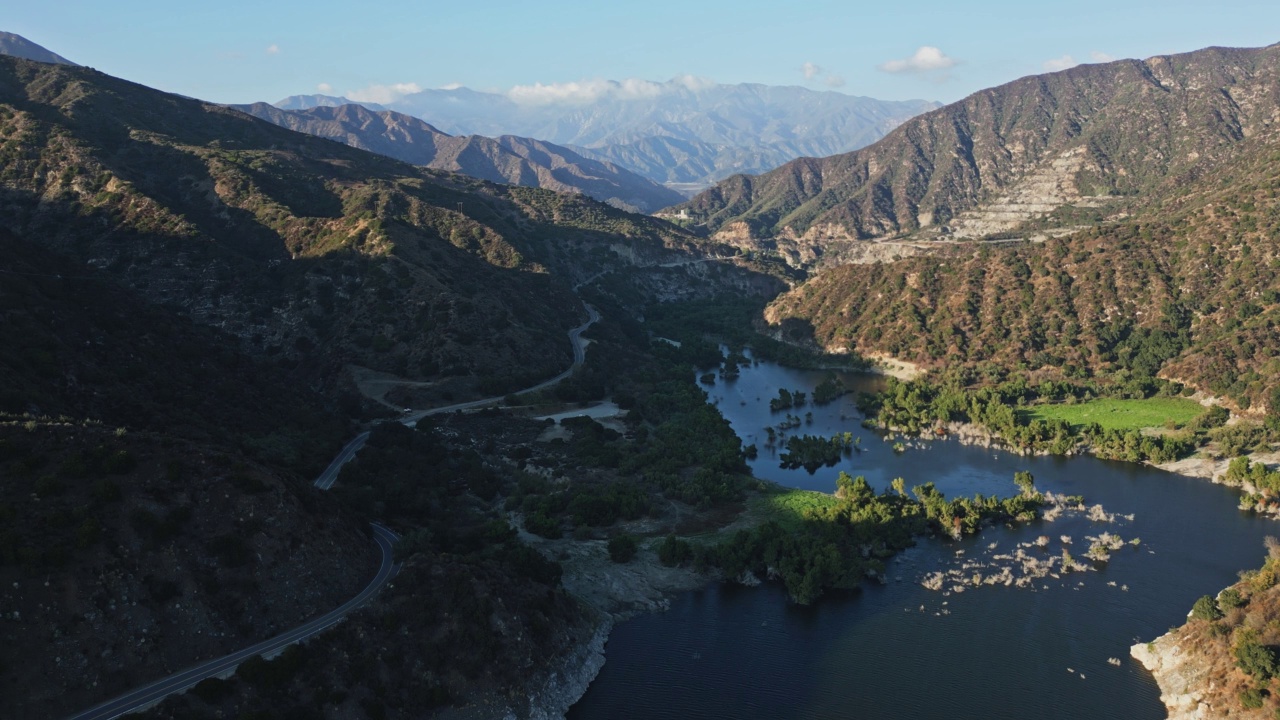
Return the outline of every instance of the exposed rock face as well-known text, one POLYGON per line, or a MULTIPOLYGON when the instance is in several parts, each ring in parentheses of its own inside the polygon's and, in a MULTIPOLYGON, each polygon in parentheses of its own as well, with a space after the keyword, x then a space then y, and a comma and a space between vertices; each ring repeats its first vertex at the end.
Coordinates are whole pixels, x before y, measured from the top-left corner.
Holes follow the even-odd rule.
MULTIPOLYGON (((1109 198, 1103 196, 1083 197, 1075 179, 1084 171, 1101 172, 1100 168, 1092 161, 1086 169, 1086 153, 1084 147, 1074 147, 1043 164, 1012 185, 1005 194, 972 210, 961 213, 949 227, 951 233, 956 239, 977 238, 1009 231, 1034 218, 1042 217, 1064 205, 1071 204, 1077 207, 1102 207, 1109 198)), ((922 227, 931 224, 922 217, 920 223, 922 227)))
MULTIPOLYGON (((571 706, 580 699, 605 663, 604 647, 613 623, 605 618, 588 641, 571 653, 556 667, 549 671, 541 687, 530 694, 527 718, 531 720, 558 720, 564 717, 571 706)), ((522 717, 512 712, 508 712, 506 718, 522 717)))
POLYGON ((1153 674, 1161 691, 1161 700, 1168 710, 1170 720, 1203 720, 1220 716, 1211 705, 1202 701, 1204 688, 1212 686, 1208 667, 1191 655, 1184 652, 1171 632, 1151 642, 1134 644, 1129 653, 1153 674))

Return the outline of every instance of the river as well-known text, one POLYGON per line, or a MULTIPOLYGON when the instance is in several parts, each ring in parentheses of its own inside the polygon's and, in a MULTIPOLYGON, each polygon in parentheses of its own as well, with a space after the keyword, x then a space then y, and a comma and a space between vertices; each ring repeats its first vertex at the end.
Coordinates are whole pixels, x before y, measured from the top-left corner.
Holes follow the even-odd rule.
MULTIPOLYGON (((790 432, 827 435, 851 430, 866 450, 818 472, 780 469, 775 451, 765 447, 764 427, 780 423, 785 413, 770 413, 769 402, 781 387, 809 392, 827 373, 793 370, 763 362, 743 368, 740 378, 705 388, 745 443, 757 442, 761 454, 752 464, 755 475, 795 487, 832 491, 838 470, 864 476, 879 490, 901 475, 909 486, 932 481, 947 495, 1014 494, 1013 472, 1029 469, 1041 490, 1080 495, 1110 512, 1134 517, 1100 525, 1080 515, 1013 528, 996 526, 962 542, 925 541, 890 561, 887 585, 867 583, 861 591, 826 594, 810 608, 793 605, 777 583, 758 586, 716 585, 675 597, 668 612, 640 616, 614 627, 603 670, 568 716, 573 720, 604 718, 1165 718, 1153 678, 1128 655, 1128 647, 1181 624, 1195 599, 1231 584, 1240 570, 1259 566, 1265 555, 1263 537, 1280 533, 1278 523, 1238 511, 1235 490, 1147 467, 1092 458, 1032 458, 940 440, 900 454, 862 427, 851 394, 821 409, 810 404, 792 414, 813 413, 813 422, 790 432), (1077 558, 1089 547, 1084 537, 1106 530, 1141 543, 1118 551, 1099 571, 1043 578, 1033 589, 988 585, 950 594, 926 589, 918 581, 927 571, 955 566, 961 559, 1010 550, 1043 534, 1054 538, 1050 552, 1060 551, 1060 535, 1070 535, 1077 558)), ((882 380, 868 375, 845 375, 848 385, 873 390, 882 380)))

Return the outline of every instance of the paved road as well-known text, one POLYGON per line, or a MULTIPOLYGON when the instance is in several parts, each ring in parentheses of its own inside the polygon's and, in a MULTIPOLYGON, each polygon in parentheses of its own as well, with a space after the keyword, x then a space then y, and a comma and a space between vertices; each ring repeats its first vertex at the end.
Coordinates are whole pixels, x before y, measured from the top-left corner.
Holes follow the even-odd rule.
POLYGON ((365 444, 371 434, 367 431, 361 433, 346 445, 314 483, 315 487, 322 490, 330 489, 336 480, 343 465, 350 461, 365 444))
MULTIPOLYGON (((555 377, 528 388, 516 392, 516 394, 535 392, 556 384, 570 376, 585 360, 584 344, 580 336, 585 330, 600 319, 599 313, 593 306, 583 303, 588 312, 589 318, 585 323, 570 330, 568 334, 573 349, 574 359, 570 367, 555 377)), ((405 416, 401 421, 405 424, 413 424, 427 416, 462 410, 472 409, 501 404, 506 396, 504 395, 414 412, 405 416)))
POLYGON ((398 536, 387 527, 374 523, 372 527, 374 539, 382 553, 381 564, 377 574, 361 593, 336 609, 299 627, 253 646, 191 668, 137 689, 73 716, 69 720, 107 720, 144 709, 172 694, 185 690, 206 679, 226 673, 253 656, 272 653, 289 645, 309 638, 335 625, 377 593, 401 568, 394 562, 393 548, 398 536))

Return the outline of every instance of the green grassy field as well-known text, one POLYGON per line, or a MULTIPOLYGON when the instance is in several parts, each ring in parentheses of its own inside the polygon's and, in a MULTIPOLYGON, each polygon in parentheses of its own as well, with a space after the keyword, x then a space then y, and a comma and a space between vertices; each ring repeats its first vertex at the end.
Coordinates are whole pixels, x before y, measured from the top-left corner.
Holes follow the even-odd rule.
POLYGON ((1107 429, 1125 430, 1164 426, 1168 420, 1172 420, 1180 427, 1204 412, 1205 408, 1193 401, 1179 398, 1152 398, 1148 399, 1099 399, 1073 404, 1038 405, 1024 412, 1027 419, 1063 419, 1075 427, 1095 422, 1107 429))
POLYGON ((812 491, 789 488, 778 488, 778 492, 771 492, 752 499, 749 503, 750 510, 764 521, 774 520, 784 525, 799 523, 804 517, 806 509, 826 507, 839 502, 833 495, 812 491))

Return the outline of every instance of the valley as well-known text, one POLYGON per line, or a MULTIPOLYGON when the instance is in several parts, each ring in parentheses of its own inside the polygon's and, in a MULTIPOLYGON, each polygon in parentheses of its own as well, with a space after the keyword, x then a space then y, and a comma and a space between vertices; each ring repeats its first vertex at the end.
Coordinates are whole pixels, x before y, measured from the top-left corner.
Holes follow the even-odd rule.
POLYGON ((0 36, 0 643, 0 710, 15 717, 270 718, 831 716, 996 717, 1264 717, 1280 712, 1280 641, 1272 626, 1280 503, 1280 244, 1280 47, 1225 48, 1081 65, 980 90, 950 104, 875 101, 828 90, 693 82, 597 85, 575 108, 463 88, 404 91, 382 104, 322 94, 233 107, 164 92, 74 64, 14 34, 0 36), (714 183, 688 201, 663 185, 714 183))

